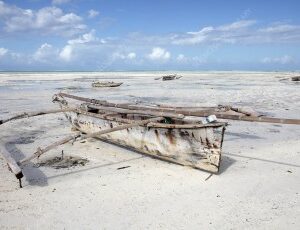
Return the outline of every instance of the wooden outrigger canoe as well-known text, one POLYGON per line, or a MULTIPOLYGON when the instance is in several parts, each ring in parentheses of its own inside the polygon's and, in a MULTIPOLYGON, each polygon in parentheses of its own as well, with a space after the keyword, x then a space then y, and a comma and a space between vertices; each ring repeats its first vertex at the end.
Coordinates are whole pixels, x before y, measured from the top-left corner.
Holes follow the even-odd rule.
MULTIPOLYGON (((142 153, 169 161, 216 173, 219 169, 222 145, 225 128, 226 123, 217 122, 215 123, 201 124, 196 122, 192 123, 181 118, 181 116, 168 114, 161 114, 169 117, 164 120, 153 122, 97 136, 97 138, 122 146, 131 148, 142 153)), ((134 111, 130 111, 103 106, 97 106, 96 104, 84 103, 76 111, 66 112, 65 115, 72 125, 76 129, 83 133, 96 133, 102 130, 113 128, 124 124, 128 124, 153 118, 156 114, 148 112, 145 114, 138 114, 134 111), (152 115, 145 115, 150 113, 152 115)), ((62 109, 67 109, 71 107, 77 107, 62 96, 57 96, 55 101, 59 103, 62 109)))
POLYGON ((103 87, 117 87, 123 84, 124 83, 109 82, 93 82, 92 85, 92 87, 100 87, 98 88, 103 87))
POLYGON ((43 148, 38 148, 32 155, 17 162, 12 158, 10 153, 5 149, 0 150, 6 161, 10 169, 16 176, 19 179, 21 187, 21 178, 23 177, 22 168, 27 163, 54 148, 70 141, 74 141, 89 138, 97 138, 122 146, 130 148, 147 155, 183 165, 189 166, 214 173, 218 172, 220 166, 222 146, 225 129, 227 123, 223 122, 217 122, 209 116, 214 115, 219 119, 288 124, 300 125, 300 119, 292 119, 276 118, 261 116, 253 111, 229 106, 207 107, 177 107, 162 105, 120 104, 111 103, 106 101, 87 98, 63 93, 60 93, 53 96, 53 102, 58 103, 61 109, 31 112, 19 114, 8 119, 0 120, 0 125, 10 121, 52 113, 64 113, 66 117, 78 132, 59 140, 52 144, 43 148))
POLYGON ((163 81, 168 81, 182 78, 182 76, 176 74, 173 74, 169 75, 165 75, 161 77, 155 78, 155 80, 160 80, 161 79, 163 81))

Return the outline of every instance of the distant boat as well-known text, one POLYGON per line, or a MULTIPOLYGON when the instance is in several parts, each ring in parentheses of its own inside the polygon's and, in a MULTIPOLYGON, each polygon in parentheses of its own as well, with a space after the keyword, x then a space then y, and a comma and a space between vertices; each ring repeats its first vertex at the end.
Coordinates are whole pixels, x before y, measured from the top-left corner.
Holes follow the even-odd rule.
POLYGON ((293 81, 300 81, 300 76, 295 76, 290 79, 293 81))
POLYGON ((92 87, 117 87, 123 84, 121 81, 121 83, 111 82, 101 82, 97 81, 99 82, 94 82, 92 83, 92 87))
POLYGON ((169 74, 171 75, 167 75, 157 78, 155 78, 155 80, 159 80, 162 79, 162 81, 165 81, 179 79, 183 77, 183 76, 175 74, 169 74))

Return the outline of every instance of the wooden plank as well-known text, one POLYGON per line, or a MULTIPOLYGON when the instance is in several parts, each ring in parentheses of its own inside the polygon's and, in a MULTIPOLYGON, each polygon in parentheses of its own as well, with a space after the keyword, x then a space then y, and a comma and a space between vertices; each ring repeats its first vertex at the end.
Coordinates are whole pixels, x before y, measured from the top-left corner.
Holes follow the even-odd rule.
MULTIPOLYGON (((76 100, 93 104, 93 105, 97 105, 111 107, 127 109, 134 110, 134 109, 141 110, 146 110, 148 109, 152 111, 168 112, 172 112, 173 113, 177 111, 186 110, 195 110, 216 111, 217 108, 218 110, 218 107, 178 107, 163 105, 154 106, 144 105, 140 105, 128 103, 111 103, 104 100, 100 100, 87 98, 68 94, 64 93, 60 93, 56 96, 64 97, 76 100)), ((181 112, 176 112, 179 113, 181 112)))
MULTIPOLYGON (((263 116, 259 117, 255 117, 243 115, 237 115, 223 114, 219 113, 221 114, 215 114, 217 118, 221 119, 236 120, 252 122, 259 122, 270 123, 289 124, 293 124, 300 125, 300 120, 298 119, 293 119, 279 118, 265 117, 263 116)), ((211 115, 210 113, 194 112, 195 113, 191 113, 191 115, 196 116, 207 116, 211 115)))
POLYGON ((140 110, 128 109, 112 107, 109 107, 97 105, 88 105, 88 108, 98 109, 100 110, 113 112, 127 114, 139 114, 156 116, 163 117, 167 117, 180 119, 184 118, 184 115, 182 114, 173 113, 156 111, 148 110, 140 110))
POLYGON ((80 138, 82 139, 80 140, 92 137, 96 137, 101 135, 113 132, 125 129, 143 125, 153 122, 162 120, 165 118, 161 117, 157 117, 159 118, 152 118, 145 120, 138 121, 131 124, 128 124, 120 125, 110 129, 102 130, 98 132, 93 133, 85 135, 84 138, 80 138))
POLYGON ((23 176, 22 170, 15 160, 11 155, 6 149, 7 148, 2 147, 1 150, 0 150, 5 160, 6 161, 9 168, 12 172, 13 173, 14 173, 17 179, 21 179, 23 176))

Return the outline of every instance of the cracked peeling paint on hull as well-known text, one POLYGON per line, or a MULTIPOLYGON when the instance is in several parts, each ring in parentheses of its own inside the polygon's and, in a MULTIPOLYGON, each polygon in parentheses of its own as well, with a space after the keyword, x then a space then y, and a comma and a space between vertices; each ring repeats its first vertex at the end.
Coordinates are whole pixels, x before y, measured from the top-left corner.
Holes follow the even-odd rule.
MULTIPOLYGON (((143 153, 169 161, 216 173, 218 172, 221 156, 221 150, 224 132, 223 126, 217 127, 205 127, 190 129, 145 127, 141 126, 126 129, 99 136, 99 138, 119 145, 131 148, 143 153)), ((66 114, 66 116, 73 126, 85 133, 93 133, 105 129, 109 129, 113 127, 121 125, 123 123, 93 117, 81 114, 71 112, 66 114)))

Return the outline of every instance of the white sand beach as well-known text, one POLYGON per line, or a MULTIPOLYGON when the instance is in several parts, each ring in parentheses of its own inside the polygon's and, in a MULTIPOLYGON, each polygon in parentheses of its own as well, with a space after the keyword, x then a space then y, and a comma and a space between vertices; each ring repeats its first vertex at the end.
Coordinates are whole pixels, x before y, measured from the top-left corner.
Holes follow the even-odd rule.
MULTIPOLYGON (((6 163, 0 153, 0 229, 300 229, 300 126, 236 121, 228 121, 229 125, 226 130, 223 146, 221 168, 219 174, 211 176, 206 172, 158 160, 96 139, 66 144, 46 154, 40 160, 60 155, 62 150, 66 156, 78 156, 88 159, 88 163, 83 166, 60 169, 45 167, 34 167, 33 163, 24 168, 23 188, 18 188, 18 182, 12 173, 8 171, 6 163)), ((208 106, 225 105, 248 106, 268 116, 300 119, 300 83, 282 79, 300 75, 296 72, 177 72, 184 78, 165 82, 153 79, 167 72, 138 72, 16 73, 2 72, 0 76, 0 120, 20 112, 57 107, 51 100, 53 94, 61 91, 93 98, 117 102, 140 102, 190 106, 208 106), (111 80, 123 83, 119 88, 92 88, 91 83, 95 80, 111 80)), ((62 114, 53 114, 10 122, 0 126, 0 143, 12 152, 15 159, 19 160, 33 153, 37 147, 46 145, 72 132, 70 125, 62 114)))

